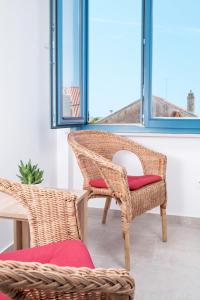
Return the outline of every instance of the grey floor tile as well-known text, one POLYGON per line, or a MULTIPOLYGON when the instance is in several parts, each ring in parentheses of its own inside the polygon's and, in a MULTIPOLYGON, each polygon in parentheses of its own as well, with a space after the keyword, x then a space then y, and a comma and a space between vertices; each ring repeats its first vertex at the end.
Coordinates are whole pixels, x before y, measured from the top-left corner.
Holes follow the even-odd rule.
MULTIPOLYGON (((131 225, 131 254, 132 258, 131 265, 131 273, 134 277, 136 282, 136 291, 135 300, 200 300, 200 224, 199 220, 190 218, 168 217, 168 242, 164 244, 161 240, 161 221, 159 215, 151 214, 144 214, 133 221, 131 225)), ((101 225, 102 210, 89 208, 88 233, 88 247, 93 258, 96 267, 103 267, 108 268, 117 267, 119 268, 124 267, 124 253, 123 242, 120 223, 120 211, 109 211, 108 220, 106 225, 101 225)))

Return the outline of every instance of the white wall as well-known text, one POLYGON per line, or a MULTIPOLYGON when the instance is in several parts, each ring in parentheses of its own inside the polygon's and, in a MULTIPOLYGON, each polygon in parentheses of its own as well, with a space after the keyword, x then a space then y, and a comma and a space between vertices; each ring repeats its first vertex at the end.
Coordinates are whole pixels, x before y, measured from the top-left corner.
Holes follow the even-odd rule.
POLYGON ((71 163, 72 163, 70 155, 70 153, 67 141, 67 136, 69 132, 69 129, 58 129, 57 132, 57 181, 57 186, 60 188, 68 188, 73 186, 73 168, 70 168, 71 163))
MULTIPOLYGON (((26 161, 30 158, 43 169, 45 178, 44 185, 49 186, 55 186, 57 182, 56 166, 56 142, 57 140, 56 131, 50 130, 50 125, 49 66, 49 0, 0 0, 0 37, 1 41, 0 52, 0 137, 1 144, 0 151, 0 177, 16 179, 17 165, 20 159, 26 161)), ((0 241, 0 250, 8 246, 12 241, 12 226, 11 222, 0 220, 0 227, 1 236, 0 241)))
MULTIPOLYGON (((135 134, 128 138, 132 138, 136 141, 150 148, 160 152, 166 154, 168 159, 167 170, 168 203, 168 214, 181 216, 200 217, 200 140, 200 135, 188 135, 186 136, 176 135, 142 134, 135 134)), ((141 174, 141 167, 130 153, 124 153, 118 156, 117 161, 119 162, 127 168, 129 174, 141 174)), ((76 162, 71 154, 68 153, 69 158, 69 166, 68 173, 72 175, 73 180, 71 180, 71 188, 81 188, 82 184, 82 177, 76 162)), ((103 201, 100 199, 90 200, 90 206, 97 207, 103 207, 103 201)), ((63 176, 63 171, 58 171, 58 179, 61 183, 61 179, 63 176)), ((111 207, 117 208, 114 202, 111 207)), ((58 144, 58 148, 63 146, 58 144)), ((158 210, 154 210, 155 213, 158 210)))

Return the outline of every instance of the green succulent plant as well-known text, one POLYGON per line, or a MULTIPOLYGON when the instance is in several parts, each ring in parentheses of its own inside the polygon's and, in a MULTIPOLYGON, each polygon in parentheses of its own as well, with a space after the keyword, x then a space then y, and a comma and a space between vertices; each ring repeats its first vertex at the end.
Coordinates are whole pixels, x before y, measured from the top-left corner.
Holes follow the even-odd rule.
POLYGON ((20 163, 18 166, 19 172, 21 174, 16 176, 20 178, 22 184, 40 184, 43 180, 43 175, 44 171, 39 169, 37 164, 33 166, 30 159, 27 164, 24 164, 20 159, 20 163))

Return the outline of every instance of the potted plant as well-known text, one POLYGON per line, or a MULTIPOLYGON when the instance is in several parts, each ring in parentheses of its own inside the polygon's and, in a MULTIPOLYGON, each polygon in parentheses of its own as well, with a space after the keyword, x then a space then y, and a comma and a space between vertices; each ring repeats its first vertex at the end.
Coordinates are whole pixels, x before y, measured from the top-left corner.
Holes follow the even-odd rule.
POLYGON ((19 171, 20 175, 16 175, 19 177, 22 184, 40 184, 43 180, 43 175, 44 171, 39 169, 37 164, 33 166, 30 159, 27 164, 24 164, 21 160, 20 163, 18 166, 19 171))

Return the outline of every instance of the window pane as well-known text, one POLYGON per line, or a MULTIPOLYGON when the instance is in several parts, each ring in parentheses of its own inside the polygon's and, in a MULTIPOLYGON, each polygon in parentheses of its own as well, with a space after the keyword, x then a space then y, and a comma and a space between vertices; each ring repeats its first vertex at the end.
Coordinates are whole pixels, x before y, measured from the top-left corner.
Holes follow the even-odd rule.
POLYGON ((80 26, 80 0, 62 0, 62 20, 62 56, 63 60, 62 81, 63 82, 62 89, 62 114, 63 118, 76 117, 81 117, 80 104, 80 55, 79 50, 80 38, 80 34, 79 30, 80 26))
POLYGON ((199 82, 200 78, 200 17, 199 19, 200 4, 199 0, 188 1, 176 0, 170 0, 166 1, 154 0, 153 17, 154 17, 153 28, 153 74, 152 89, 153 93, 152 106, 152 113, 154 117, 173 117, 196 118, 200 115, 200 86, 199 82))
POLYGON ((90 0, 89 3, 89 114, 91 123, 108 123, 112 124, 123 123, 140 123, 141 100, 141 0, 100 0, 90 0))

